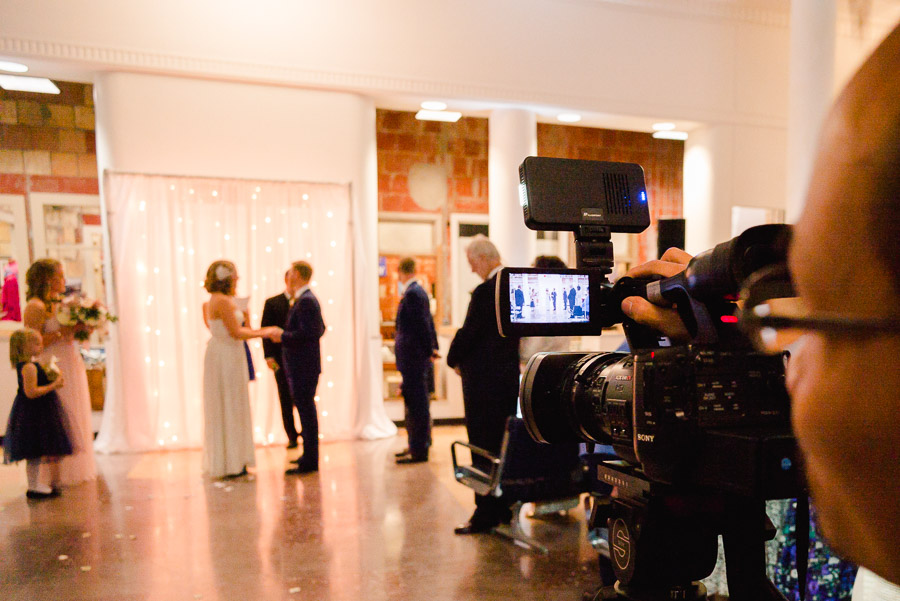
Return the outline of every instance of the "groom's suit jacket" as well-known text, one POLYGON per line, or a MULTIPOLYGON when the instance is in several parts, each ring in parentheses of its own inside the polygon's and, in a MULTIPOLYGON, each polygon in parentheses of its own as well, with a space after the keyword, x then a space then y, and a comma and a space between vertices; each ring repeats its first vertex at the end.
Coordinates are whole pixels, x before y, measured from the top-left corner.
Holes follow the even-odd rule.
POLYGON ((284 365, 289 379, 293 380, 306 377, 317 377, 321 372, 321 364, 319 340, 324 333, 326 328, 323 320, 319 303, 312 291, 307 289, 295 301, 289 312, 282 336, 282 350, 284 365))
POLYGON ((401 372, 418 369, 423 373, 434 351, 438 349, 436 334, 427 293, 417 282, 413 281, 409 285, 400 301, 396 317, 396 326, 395 347, 396 365, 401 372))
MULTIPOLYGON (((286 294, 282 293, 275 296, 268 298, 265 302, 261 320, 260 327, 275 326, 284 328, 287 321, 288 314, 291 306, 286 294)), ((282 345, 264 337, 262 341, 265 359, 273 358, 280 366, 282 363, 282 345)))

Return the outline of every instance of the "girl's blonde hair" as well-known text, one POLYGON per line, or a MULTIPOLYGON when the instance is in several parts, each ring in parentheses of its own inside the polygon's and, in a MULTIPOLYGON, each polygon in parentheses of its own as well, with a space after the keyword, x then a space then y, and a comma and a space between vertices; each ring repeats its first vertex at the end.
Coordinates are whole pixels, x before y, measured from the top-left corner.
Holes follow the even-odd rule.
POLYGON ((216 292, 223 293, 227 295, 233 295, 235 291, 236 279, 236 268, 233 262, 226 260, 219 260, 213 262, 208 268, 204 285, 207 291, 211 293, 216 292))
POLYGON ((28 341, 37 339, 40 340, 41 336, 37 331, 31 328, 23 328, 13 332, 10 337, 9 350, 10 363, 14 369, 19 362, 31 362, 32 356, 28 354, 26 348, 28 341))

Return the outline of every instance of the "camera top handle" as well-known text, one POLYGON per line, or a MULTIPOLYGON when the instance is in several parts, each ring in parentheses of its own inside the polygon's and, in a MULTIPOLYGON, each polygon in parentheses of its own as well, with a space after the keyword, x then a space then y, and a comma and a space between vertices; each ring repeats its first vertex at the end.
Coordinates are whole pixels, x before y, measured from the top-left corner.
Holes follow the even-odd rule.
MULTIPOLYGON (((723 337, 734 338, 737 334, 733 324, 734 308, 733 301, 737 300, 741 285, 750 275, 765 267, 786 263, 792 231, 791 225, 779 224, 769 224, 750 228, 737 237, 696 256, 690 262, 685 270, 677 275, 647 284, 645 298, 660 306, 675 306, 691 337, 693 344, 712 344, 723 341, 723 337)), ((648 348, 636 340, 636 348, 648 348)), ((640 334, 632 334, 642 340, 647 337, 640 334)))

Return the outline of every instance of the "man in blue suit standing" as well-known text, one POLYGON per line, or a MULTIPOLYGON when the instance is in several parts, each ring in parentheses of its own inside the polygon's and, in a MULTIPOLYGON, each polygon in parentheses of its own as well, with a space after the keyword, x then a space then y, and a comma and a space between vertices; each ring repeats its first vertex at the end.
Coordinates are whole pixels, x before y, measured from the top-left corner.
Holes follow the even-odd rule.
POLYGON ((416 265, 413 258, 405 258, 399 263, 398 276, 402 294, 396 318, 395 353, 397 367, 402 377, 402 393, 406 410, 406 419, 409 447, 408 454, 402 454, 395 460, 399 464, 421 463, 428 460, 428 448, 431 436, 431 423, 427 379, 429 363, 436 357, 438 345, 428 296, 415 277, 416 265))
POLYGON ((516 317, 523 317, 524 295, 520 285, 518 286, 514 292, 516 311, 516 317))
POLYGON ((304 261, 293 262, 289 274, 289 286, 296 290, 295 301, 291 307, 281 336, 283 367, 285 371, 294 403, 297 408, 301 425, 301 436, 303 443, 303 455, 295 461, 297 466, 287 470, 285 474, 303 474, 318 471, 318 418, 315 397, 321 366, 319 340, 326 330, 319 303, 309 286, 312 274, 312 267, 304 261))

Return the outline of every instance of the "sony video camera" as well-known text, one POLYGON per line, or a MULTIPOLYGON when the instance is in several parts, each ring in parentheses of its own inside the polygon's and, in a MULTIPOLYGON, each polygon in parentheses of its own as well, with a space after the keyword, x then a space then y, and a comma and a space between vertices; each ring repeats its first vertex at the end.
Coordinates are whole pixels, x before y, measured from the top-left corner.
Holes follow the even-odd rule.
MULTIPOLYGON (((596 480, 616 487, 616 508, 607 505, 603 517, 609 520, 611 556, 623 598, 630 584, 634 598, 654 598, 634 591, 664 586, 685 586, 706 576, 715 565, 716 533, 732 532, 732 546, 762 544, 765 515, 758 500, 797 497, 803 487, 796 445, 790 430, 790 405, 784 382, 785 357, 757 353, 738 328, 735 301, 744 279, 763 267, 785 263, 790 234, 789 225, 759 226, 694 258, 683 272, 671 278, 643 280, 622 277, 614 284, 607 279, 613 268, 612 232, 641 233, 650 222, 642 167, 634 164, 528 157, 520 167, 520 198, 529 229, 573 231, 575 237, 577 269, 560 270, 505 268, 497 279, 496 298, 498 327, 504 336, 600 335, 602 329, 622 322, 631 352, 539 353, 529 359, 520 388, 522 413, 530 435, 539 442, 587 441, 612 446, 618 459, 594 462, 596 480), (628 296, 641 296, 657 304, 676 308, 690 334, 691 341, 674 345, 663 335, 626 318, 619 306, 628 296), (671 512, 674 498, 696 506, 716 506, 706 519, 671 512), (736 521, 754 524, 737 536, 736 521)), ((739 579, 737 561, 729 569, 729 582, 749 592, 759 585, 756 556, 743 571, 755 584, 739 579)))

